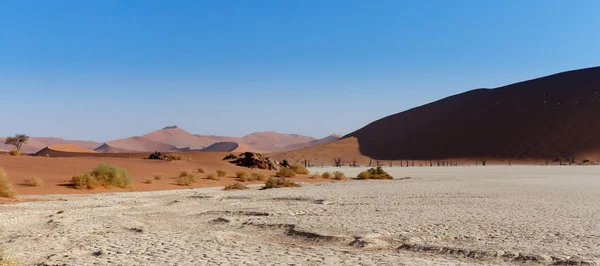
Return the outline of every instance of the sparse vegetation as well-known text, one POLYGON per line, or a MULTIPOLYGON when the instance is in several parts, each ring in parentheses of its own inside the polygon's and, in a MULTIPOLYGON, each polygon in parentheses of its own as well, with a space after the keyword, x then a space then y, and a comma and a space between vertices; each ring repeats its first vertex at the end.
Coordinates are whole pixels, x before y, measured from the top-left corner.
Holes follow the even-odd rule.
POLYGON ((342 172, 338 171, 334 171, 333 173, 335 181, 336 180, 343 180, 345 178, 345 174, 342 172))
POLYGON ((282 177, 270 177, 266 182, 263 188, 262 189, 280 188, 291 187, 300 187, 301 185, 286 178, 282 177))
POLYGON ((213 180, 220 180, 220 178, 213 173, 211 173, 207 175, 206 178, 206 179, 213 180))
POLYGON ((182 155, 178 154, 168 154, 167 156, 167 160, 174 161, 179 161, 184 159, 182 155))
POLYGON ((7 173, 1 168, 0 169, 0 198, 13 198, 15 197, 15 193, 10 184, 9 181, 7 173))
POLYGON ((246 185, 238 182, 231 184, 225 186, 224 190, 246 190, 249 188, 246 185))
POLYGON ((205 173, 205 170, 203 168, 199 168, 197 169, 198 173, 202 173, 201 174, 205 173))
POLYGON ((240 181, 244 181, 248 179, 248 174, 246 172, 240 171, 235 172, 236 178, 240 179, 240 181))
POLYGON ((43 187, 44 183, 40 178, 36 177, 33 177, 26 179, 24 182, 25 185, 35 187, 43 187))
POLYGON ((393 179, 393 177, 383 170, 381 166, 377 166, 376 168, 371 168, 366 171, 361 172, 357 177, 359 179, 393 179))
POLYGON ((302 165, 298 163, 294 163, 296 164, 290 166, 289 169, 296 173, 297 174, 301 175, 305 175, 309 174, 309 171, 302 165))
POLYGON ((181 171, 179 175, 175 180, 175 182, 177 185, 184 186, 191 186, 192 184, 197 182, 198 177, 196 174, 192 173, 189 171, 181 171))
POLYGON ((314 173, 308 177, 311 179, 313 179, 321 177, 321 175, 317 172, 315 173, 314 173))
POLYGON ((8 255, 7 255, 2 247, 0 247, 0 266, 16 266, 18 265, 16 261, 8 257, 8 255))
POLYGON ((154 180, 161 180, 162 179, 162 175, 158 174, 154 174, 153 177, 154 180))
POLYGON ((8 154, 12 156, 18 156, 20 155, 20 151, 16 150, 10 150, 8 154))
POLYGON ((104 163, 100 163, 93 171, 82 174, 78 174, 72 177, 71 181, 73 185, 76 189, 93 189, 97 187, 102 186, 107 188, 114 187, 121 188, 125 188, 130 187, 131 183, 131 178, 128 172, 123 169, 119 167, 104 163))
POLYGON ((282 167, 282 168, 278 170, 278 172, 274 175, 278 177, 283 177, 292 178, 296 176, 296 173, 289 168, 282 167))
POLYGON ((218 177, 224 177, 228 174, 227 173, 225 170, 219 169, 216 171, 218 177))
POLYGON ((266 176, 264 174, 258 173, 252 173, 251 176, 251 181, 262 181, 266 180, 266 176))
POLYGON ((153 184, 154 180, 152 179, 146 179, 148 180, 143 181, 143 183, 148 184, 153 184))
POLYGON ((332 178, 332 174, 329 172, 325 172, 320 176, 325 179, 329 179, 332 178))

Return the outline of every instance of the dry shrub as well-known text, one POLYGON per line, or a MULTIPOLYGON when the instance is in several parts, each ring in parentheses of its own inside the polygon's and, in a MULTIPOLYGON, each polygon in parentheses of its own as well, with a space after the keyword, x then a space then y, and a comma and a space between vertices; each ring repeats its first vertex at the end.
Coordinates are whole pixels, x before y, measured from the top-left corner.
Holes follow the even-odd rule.
POLYGON ((315 173, 314 173, 308 177, 311 179, 313 179, 321 177, 321 175, 317 172, 315 173))
POLYGON ((0 169, 0 198, 13 198, 15 197, 15 193, 11 186, 9 182, 8 176, 5 171, 1 168, 0 169))
POLYGON ((258 173, 252 173, 251 176, 251 181, 264 181, 266 180, 266 176, 264 174, 258 173))
POLYGON ((10 150, 8 154, 12 156, 18 156, 20 155, 20 151, 16 150, 10 150))
POLYGON ((178 154, 170 154, 166 155, 167 160, 174 161, 179 161, 184 159, 182 155, 178 154))
POLYGON ((154 180, 162 180, 162 175, 158 174, 154 174, 153 177, 154 180))
POLYGON ((248 181, 249 177, 248 179, 248 174, 245 172, 241 171, 237 171, 235 174, 238 179, 243 182, 248 181))
POLYGON ((32 177, 30 178, 25 180, 24 183, 25 185, 35 187, 43 187, 44 183, 40 178, 36 177, 32 177))
POLYGON ((175 183, 178 185, 183 186, 191 186, 192 184, 197 182, 198 176, 195 174, 188 171, 181 171, 179 176, 175 179, 175 183))
POLYGON ((242 184, 238 182, 231 184, 225 186, 224 190, 246 190, 249 188, 244 184, 242 184))
POLYGON ((295 173, 301 175, 305 175, 309 174, 309 171, 302 165, 298 163, 294 163, 296 164, 290 166, 289 169, 295 173))
POLYGON ((334 171, 333 173, 335 181, 336 180, 343 180, 345 178, 345 174, 342 172, 338 171, 334 171))
POLYGON ((74 176, 71 181, 76 189, 93 189, 97 187, 102 186, 107 188, 114 187, 121 188, 125 188, 130 187, 131 183, 131 178, 128 172, 118 166, 114 166, 106 163, 100 163, 93 171, 82 174, 78 174, 74 176))
POLYGON ((225 177, 227 174, 228 173, 224 170, 220 169, 219 168, 216 172, 219 178, 220 177, 225 177))
POLYGON ((203 168, 199 168, 197 169, 198 173, 203 173, 201 174, 205 173, 205 170, 203 168))
POLYGON ((366 171, 361 172, 357 177, 359 179, 393 179, 393 177, 383 170, 381 166, 377 166, 377 168, 371 168, 366 171))
POLYGON ((332 178, 332 174, 329 172, 325 172, 320 176, 325 179, 329 179, 332 178))
POLYGON ((153 184, 154 180, 152 179, 146 179, 148 180, 143 181, 143 183, 148 184, 153 184))
POLYGON ((213 173, 211 173, 207 175, 206 178, 206 179, 213 180, 220 180, 220 178, 213 173))
POLYGON ((269 177, 264 186, 262 189, 280 188, 289 187, 300 187, 301 185, 286 178, 282 177, 269 177))
POLYGON ((296 176, 296 173, 290 169, 288 168, 283 167, 274 175, 278 177, 283 177, 292 178, 296 176))

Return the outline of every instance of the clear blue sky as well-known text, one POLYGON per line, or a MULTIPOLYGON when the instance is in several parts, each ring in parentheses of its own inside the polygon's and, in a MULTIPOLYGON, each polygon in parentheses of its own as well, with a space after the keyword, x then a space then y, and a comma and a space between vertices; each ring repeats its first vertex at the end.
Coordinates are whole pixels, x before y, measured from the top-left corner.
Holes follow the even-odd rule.
POLYGON ((346 134, 379 118, 457 93, 481 87, 495 87, 562 71, 600 65, 600 0, 559 1, 554 0, 452 1, 353 1, 349 0, 207 1, 111 1, 9 0, 0 2, 0 105, 2 117, 0 136, 21 133, 37 136, 55 136, 102 141, 144 133, 170 125, 178 125, 191 132, 200 134, 241 135, 255 131, 275 131, 320 137, 333 133, 346 134))

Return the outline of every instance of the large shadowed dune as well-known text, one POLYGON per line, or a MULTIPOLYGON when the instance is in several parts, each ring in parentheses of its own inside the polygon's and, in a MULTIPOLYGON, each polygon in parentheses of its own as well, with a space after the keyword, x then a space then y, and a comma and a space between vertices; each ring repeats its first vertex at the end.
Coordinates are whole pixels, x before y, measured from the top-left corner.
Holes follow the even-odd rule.
POLYGON ((517 159, 536 158, 576 157, 582 160, 581 156, 597 156, 600 152, 600 67, 565 72, 494 89, 480 89, 469 91, 383 118, 345 136, 357 138, 361 154, 373 158, 385 160, 413 159, 418 160, 453 158, 513 158, 517 159))

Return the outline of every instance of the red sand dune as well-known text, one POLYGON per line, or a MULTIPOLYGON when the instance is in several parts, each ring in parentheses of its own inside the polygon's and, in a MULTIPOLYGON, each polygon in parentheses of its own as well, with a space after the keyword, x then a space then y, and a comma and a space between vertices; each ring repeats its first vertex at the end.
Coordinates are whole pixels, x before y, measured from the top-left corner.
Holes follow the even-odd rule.
POLYGON ((346 136, 356 138, 360 147, 360 152, 366 156, 384 160, 393 159, 482 158, 513 158, 517 159, 540 158, 575 157, 579 160, 588 159, 598 159, 600 154, 600 73, 600 67, 565 72, 494 89, 479 89, 466 92, 380 119, 346 136))
MULTIPOLYGON (((61 138, 51 137, 31 137, 27 144, 23 145, 22 150, 23 153, 35 153, 46 147, 51 145, 64 144, 74 144, 85 148, 92 149, 99 147, 102 144, 97 142, 92 141, 72 140, 66 140, 61 138)), ((4 145, 5 138, 0 138, 0 151, 8 151, 14 149, 14 147, 9 145, 4 145)))
POLYGON ((97 153, 93 150, 89 149, 73 144, 59 144, 55 145, 50 145, 36 153, 35 156, 59 156, 71 153, 97 153))
POLYGON ((199 149, 206 147, 216 142, 210 138, 197 136, 190 133, 176 126, 171 126, 144 135, 143 137, 152 141, 168 144, 176 147, 180 149, 183 148, 188 148, 192 150, 199 149))
POLYGON ((325 144, 339 140, 341 136, 334 134, 333 134, 324 138, 302 143, 294 144, 289 145, 284 147, 284 151, 289 151, 296 150, 309 147, 325 144))
POLYGON ((269 132, 258 132, 247 135, 241 138, 243 143, 255 148, 259 152, 272 152, 285 151, 287 146, 295 144, 306 143, 315 140, 314 138, 296 134, 284 134, 271 131, 269 132))

